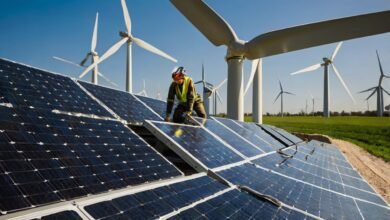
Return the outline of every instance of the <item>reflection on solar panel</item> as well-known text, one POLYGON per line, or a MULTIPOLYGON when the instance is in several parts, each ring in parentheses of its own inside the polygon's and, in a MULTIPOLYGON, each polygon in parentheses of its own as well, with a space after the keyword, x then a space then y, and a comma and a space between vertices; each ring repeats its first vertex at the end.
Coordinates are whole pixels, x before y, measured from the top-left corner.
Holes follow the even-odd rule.
POLYGON ((236 133, 227 128, 221 124, 214 120, 209 119, 195 118, 199 123, 200 123, 206 128, 218 136, 223 140, 233 147, 238 151, 244 155, 248 157, 251 157, 265 152, 259 148, 236 133))
POLYGON ((80 81, 80 84, 90 92, 94 96, 102 102, 108 107, 112 110, 123 119, 132 124, 142 124, 146 119, 153 120, 162 120, 162 118, 155 112, 148 108, 133 95, 129 93, 108 88, 80 81))
POLYGON ((234 184, 249 187, 265 195, 269 195, 283 203, 301 210, 305 210, 309 213, 324 219, 352 219, 371 218, 372 215, 383 216, 389 216, 390 210, 389 208, 380 204, 374 203, 358 198, 333 191, 308 183, 303 180, 296 179, 262 169, 251 164, 246 164, 218 172, 218 174, 234 184), (359 210, 367 205, 376 207, 371 211, 367 208, 365 213, 359 210), (377 213, 370 213, 374 211, 377 213))
POLYGON ((180 155, 186 157, 190 156, 186 161, 191 164, 196 170, 204 171, 208 168, 213 168, 237 162, 244 159, 219 140, 212 134, 208 132, 199 126, 193 126, 171 123, 147 121, 145 125, 148 129, 173 150, 180 155))
POLYGON ((249 141, 254 145, 266 152, 269 152, 276 149, 269 143, 263 139, 261 137, 257 136, 255 132, 251 130, 249 130, 241 126, 232 120, 231 119, 219 118, 212 118, 215 120, 219 122, 230 129, 249 141))
POLYGON ((93 114, 99 116, 111 117, 111 115, 94 101, 85 93, 69 78, 64 76, 52 74, 48 72, 16 63, 0 59, 0 102, 6 103, 10 103, 15 106, 26 107, 33 107, 37 109, 52 110, 56 109, 57 110, 87 114, 93 114))

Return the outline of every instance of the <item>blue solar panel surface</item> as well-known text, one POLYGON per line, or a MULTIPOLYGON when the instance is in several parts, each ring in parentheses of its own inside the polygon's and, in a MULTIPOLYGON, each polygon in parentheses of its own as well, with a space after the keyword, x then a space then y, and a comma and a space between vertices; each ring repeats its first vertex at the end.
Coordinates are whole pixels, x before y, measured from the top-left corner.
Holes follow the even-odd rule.
POLYGON ((226 186, 207 176, 203 176, 195 179, 188 180, 181 182, 167 185, 157 188, 141 192, 134 194, 128 195, 86 206, 84 209, 95 219, 105 218, 138 219, 156 219, 167 214, 198 201, 206 197, 214 194, 227 188, 226 186))
POLYGON ((76 83, 69 78, 64 76, 54 74, 41 70, 23 65, 0 59, 0 102, 9 103, 15 106, 28 107, 33 107, 38 109, 51 110, 57 110, 87 114, 93 114, 99 116, 111 117, 111 114, 94 101, 84 92, 79 87, 76 83))
MULTIPOLYGON (((280 132, 277 130, 273 128, 275 128, 274 126, 262 124, 263 125, 258 125, 262 128, 269 134, 282 143, 286 146, 290 146, 296 143, 295 142, 291 140, 284 135, 285 134, 280 132)), ((296 142, 297 143, 302 141, 300 141, 296 142)))
POLYGON ((217 139, 207 131, 200 127, 169 123, 159 122, 149 122, 152 126, 148 126, 148 129, 151 129, 162 134, 165 138, 176 146, 177 145, 185 150, 194 157, 196 158, 209 168, 214 168, 243 160, 244 159, 230 149, 223 143, 217 139))
POLYGON ((210 119, 195 118, 196 120, 209 130, 225 141, 245 156, 250 157, 258 155, 263 153, 265 152, 255 146, 245 139, 240 136, 236 133, 230 130, 224 126, 214 120, 210 119))
POLYGON ((152 109, 157 113, 163 118, 165 118, 166 114, 166 107, 167 105, 165 101, 160 100, 147 97, 138 95, 135 96, 138 98, 152 109))
POLYGON ((285 147, 285 146, 270 135, 267 133, 260 127, 254 123, 250 123, 246 122, 234 121, 243 127, 247 129, 252 131, 258 136, 269 143, 273 148, 275 150, 285 147))
MULTIPOLYGON (((320 187, 309 184, 289 178, 258 168, 251 164, 245 164, 243 165, 218 172, 223 177, 236 185, 247 186, 263 194, 269 195, 288 205, 293 206, 299 209, 304 210, 313 215, 326 219, 352 219, 371 218, 372 213, 369 211, 364 213, 359 211, 360 208, 367 204, 372 204, 364 201, 359 206, 355 201, 361 201, 350 197, 323 189, 320 187)), ((375 215, 385 216, 389 215, 390 209, 374 203, 377 212, 375 215)))
POLYGON ((266 152, 269 152, 276 149, 269 143, 263 139, 261 137, 257 136, 255 132, 247 129, 237 124, 237 123, 230 119, 220 118, 213 118, 216 120, 229 128, 241 136, 246 139, 259 148, 266 152))
POLYGON ((104 87, 95 85, 88 83, 80 81, 80 84, 84 87, 98 99, 101 101, 123 119, 132 124, 142 124, 146 119, 151 120, 163 120, 158 114, 147 108, 145 104, 139 101, 133 94, 104 87))

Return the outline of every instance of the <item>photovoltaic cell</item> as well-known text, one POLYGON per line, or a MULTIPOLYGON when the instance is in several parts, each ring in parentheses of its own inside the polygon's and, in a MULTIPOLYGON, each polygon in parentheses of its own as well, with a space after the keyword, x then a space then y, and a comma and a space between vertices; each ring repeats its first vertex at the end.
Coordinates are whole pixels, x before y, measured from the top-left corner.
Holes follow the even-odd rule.
POLYGON ((0 173, 2 181, 0 183, 0 211, 4 213, 34 206, 71 199, 110 190, 176 176, 181 175, 178 170, 159 155, 145 142, 122 124, 116 121, 92 119, 56 114, 46 111, 35 109, 9 108, 0 106, 0 141, 1 145, 0 152, 0 173))
POLYGON ((238 135, 237 133, 233 132, 214 120, 210 119, 194 118, 206 128, 215 134, 245 156, 250 157, 258 155, 264 153, 264 151, 260 150, 260 149, 253 145, 245 139, 238 135))
POLYGON ((211 178, 206 176, 205 176, 177 183, 167 185, 157 188, 141 192, 120 197, 114 199, 101 202, 85 206, 84 209, 95 219, 107 218, 124 219, 156 219, 167 214, 214 194, 227 188, 226 186, 211 178))
POLYGON ((45 220, 82 220, 82 218, 76 213, 78 212, 72 211, 61 211, 56 213, 44 216, 38 219, 45 220))
MULTIPOLYGON (((309 213, 325 219, 362 219, 361 214, 355 202, 355 199, 319 188, 312 185, 290 179, 261 169, 249 164, 246 164, 228 169, 217 173, 227 180, 237 185, 247 186, 263 194, 269 195, 288 205, 293 206, 302 210, 305 210, 309 213)), ((376 204, 376 208, 383 209, 382 212, 387 212, 390 210, 376 204)), ((364 218, 370 218, 370 215, 366 213, 362 213, 364 218)))
POLYGON ((43 109, 49 111, 53 109, 70 112, 75 112, 87 114, 93 114, 99 116, 111 117, 111 114, 99 105, 84 92, 79 87, 74 81, 67 77, 50 73, 45 71, 8 61, 0 59, 0 96, 2 100, 0 102, 10 103, 15 106, 28 107, 33 107, 37 109, 43 109))
POLYGON ((104 87, 91 84, 83 81, 78 82, 85 88, 94 96, 102 102, 108 107, 112 110, 123 119, 132 124, 142 124, 146 119, 151 120, 163 120, 158 114, 147 108, 145 104, 141 102, 132 94, 126 92, 104 87))
POLYGON ((216 120, 229 128, 235 132, 239 135, 246 139, 256 146, 261 149, 265 152, 269 152, 275 149, 274 148, 270 143, 269 143, 263 139, 258 136, 257 136, 255 132, 242 127, 232 120, 231 119, 219 118, 214 118, 214 120, 216 120))
POLYGON ((146 125, 149 130, 153 133, 159 135, 160 140, 165 140, 172 149, 172 150, 184 152, 183 149, 188 152, 192 156, 209 168, 214 168, 243 160, 244 159, 230 149, 224 144, 208 132, 199 126, 192 126, 161 122, 156 122, 148 121, 146 125))

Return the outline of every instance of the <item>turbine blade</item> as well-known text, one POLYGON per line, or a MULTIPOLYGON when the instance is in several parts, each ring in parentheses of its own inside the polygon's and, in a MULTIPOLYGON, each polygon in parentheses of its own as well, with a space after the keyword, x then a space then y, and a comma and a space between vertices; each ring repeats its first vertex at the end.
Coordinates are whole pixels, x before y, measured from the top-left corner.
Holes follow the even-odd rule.
POLYGON ((370 91, 373 89, 376 89, 378 87, 373 87, 359 92, 357 93, 362 93, 370 91))
POLYGON ((110 80, 106 77, 100 72, 98 72, 98 75, 104 79, 106 81, 114 86, 118 88, 119 86, 115 83, 110 80))
POLYGON ((382 89, 386 94, 390 96, 390 93, 386 90, 383 88, 382 89))
POLYGON ((222 99, 217 91, 215 93, 218 101, 222 104, 222 99))
POLYGON ((202 81, 198 81, 193 84, 198 84, 204 82, 202 81))
POLYGON ((132 41, 142 48, 144 48, 144 49, 161 56, 174 62, 177 62, 177 60, 164 52, 158 49, 146 42, 138 38, 133 37, 132 41))
MULTIPOLYGON (((270 32, 257 36, 245 44, 246 51, 245 56, 249 59, 254 59, 298 50, 335 42, 367 36, 389 32, 390 30, 390 25, 386 22, 390 20, 390 10, 378 12, 330 20, 287 28, 270 32)), ((177 2, 182 2, 182 4, 187 4, 187 1, 183 1, 177 0, 177 2)), ((196 12, 192 13, 202 15, 202 13, 196 12)), ((205 24, 208 24, 207 19, 205 19, 205 24)))
MULTIPOLYGON (((379 65, 381 76, 384 75, 382 67, 379 56, 378 51, 376 51, 376 53, 379 65)), ((388 76, 384 76, 387 77, 388 79, 388 76)))
POLYGON ((214 87, 214 85, 208 82, 205 82, 206 85, 210 87, 214 87))
POLYGON ((334 64, 331 64, 332 67, 336 75, 340 81, 350 97, 355 104, 355 101, 352 95, 344 81, 338 71, 334 64))
POLYGON ((292 73, 289 75, 294 75, 303 73, 312 71, 316 70, 321 67, 321 64, 319 63, 314 65, 313 65, 300 70, 292 73))
POLYGON ((97 43, 97 37, 98 21, 98 13, 96 13, 95 23, 94 26, 92 38, 91 45, 91 52, 95 52, 96 47, 97 43))
POLYGON ((80 62, 80 66, 84 66, 84 65, 87 61, 91 55, 89 52, 84 59, 80 62))
POLYGON ((212 43, 216 46, 227 45, 232 42, 237 41, 237 37, 236 34, 227 22, 212 9, 203 1, 199 0, 185 0, 187 1, 179 0, 171 0, 171 2, 191 23, 212 43))
POLYGON ((283 90, 282 85, 280 79, 279 82, 280 89, 283 93, 283 90))
POLYGON ((123 12, 125 22, 128 35, 129 34, 131 34, 131 21, 127 6, 125 0, 121 0, 121 4, 123 12))
POLYGON ((260 59, 256 59, 252 61, 250 76, 244 91, 244 96, 245 96, 249 89, 249 88, 253 81, 256 71, 257 70, 260 59))
POLYGON ((75 62, 70 61, 59 57, 53 56, 54 59, 61 61, 66 63, 71 64, 78 67, 82 67, 80 65, 75 63, 75 62))
POLYGON ((366 98, 366 100, 370 100, 369 99, 373 94, 376 94, 374 93, 378 91, 376 90, 375 90, 366 98))
POLYGON ((284 93, 292 95, 296 95, 296 94, 289 92, 284 92, 284 93))
POLYGON ((80 74, 79 78, 81 78, 85 75, 95 67, 101 62, 108 58, 109 57, 113 54, 124 44, 128 41, 128 38, 124 38, 122 39, 116 43, 103 54, 98 60, 88 67, 80 74))
POLYGON ((227 82, 227 78, 225 78, 221 83, 217 85, 214 89, 217 90, 224 84, 227 82))
POLYGON ((282 93, 283 92, 280 92, 275 99, 273 103, 274 104, 282 93))
POLYGON ((205 81, 204 74, 204 64, 202 62, 202 81, 205 81))
POLYGON ((330 60, 333 61, 339 50, 343 42, 341 40, 340 44, 339 42, 335 49, 332 55, 330 60))

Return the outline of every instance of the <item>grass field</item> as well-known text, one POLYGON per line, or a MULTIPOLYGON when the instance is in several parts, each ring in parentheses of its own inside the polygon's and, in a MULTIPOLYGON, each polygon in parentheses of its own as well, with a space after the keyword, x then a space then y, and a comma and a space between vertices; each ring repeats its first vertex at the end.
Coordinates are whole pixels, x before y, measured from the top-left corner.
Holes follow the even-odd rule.
POLYGON ((327 118, 307 116, 295 116, 287 117, 267 116, 263 118, 263 123, 277 126, 291 132, 297 132, 311 134, 317 133, 318 134, 324 134, 339 139, 345 140, 353 143, 365 149, 372 154, 382 158, 390 162, 390 117, 382 117, 384 118, 372 117, 346 116, 342 116, 327 118))

